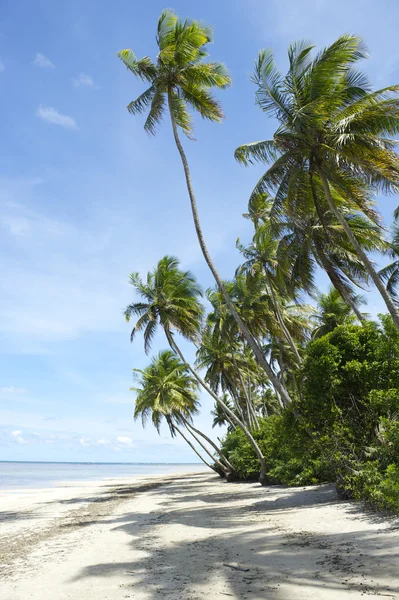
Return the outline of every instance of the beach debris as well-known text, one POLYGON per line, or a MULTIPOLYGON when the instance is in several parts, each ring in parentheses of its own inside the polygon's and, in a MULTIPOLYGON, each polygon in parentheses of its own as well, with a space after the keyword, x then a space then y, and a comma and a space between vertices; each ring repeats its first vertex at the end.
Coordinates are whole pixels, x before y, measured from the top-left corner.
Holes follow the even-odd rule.
POLYGON ((251 569, 247 568, 241 567, 225 563, 223 563, 223 566, 225 566, 235 570, 246 572, 247 572, 251 569))

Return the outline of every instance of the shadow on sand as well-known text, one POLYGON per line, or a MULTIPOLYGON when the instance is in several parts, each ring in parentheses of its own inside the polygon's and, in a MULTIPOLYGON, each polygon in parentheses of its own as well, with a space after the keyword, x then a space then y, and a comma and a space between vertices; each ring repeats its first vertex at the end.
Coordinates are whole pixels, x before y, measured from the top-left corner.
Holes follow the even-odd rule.
POLYGON ((128 562, 103 563, 84 568, 72 581, 106 574, 132 576, 132 582, 123 584, 127 598, 134 598, 138 590, 145 590, 148 598, 199 599, 198 589, 211 581, 225 581, 224 595, 239 599, 258 599, 272 597, 279 590, 278 599, 306 598, 311 596, 300 595, 301 589, 312 590, 315 599, 325 590, 330 590, 337 599, 344 590, 392 598, 399 593, 398 570, 398 537, 391 534, 398 521, 388 524, 384 518, 364 513, 360 505, 338 501, 334 487, 329 485, 303 489, 275 487, 261 488, 256 484, 238 485, 225 484, 203 475, 170 482, 167 486, 151 490, 150 494, 156 494, 159 508, 149 515, 129 512, 107 523, 114 523, 113 530, 126 532, 131 538, 132 550, 142 550, 141 557, 128 562), (351 531, 319 535, 308 532, 297 533, 278 524, 277 514, 338 505, 354 519, 369 522, 380 518, 385 527, 351 531), (166 527, 170 529, 172 540, 169 544, 160 543, 160 531, 166 527), (188 541, 183 538, 181 526, 197 531, 188 541), (216 491, 204 494, 203 481, 214 482, 216 491), (245 565, 249 570, 245 572, 225 566, 232 563, 245 565), (397 582, 391 587, 379 584, 388 578, 397 582))

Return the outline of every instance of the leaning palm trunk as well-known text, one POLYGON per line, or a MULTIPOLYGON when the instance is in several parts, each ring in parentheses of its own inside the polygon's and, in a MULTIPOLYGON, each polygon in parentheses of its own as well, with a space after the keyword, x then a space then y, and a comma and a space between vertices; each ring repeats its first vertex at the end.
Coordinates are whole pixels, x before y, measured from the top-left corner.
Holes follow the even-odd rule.
POLYGON ((200 224, 197 206, 193 188, 187 159, 179 137, 176 123, 172 108, 170 93, 168 93, 168 103, 174 138, 178 150, 180 155, 185 175, 186 183, 191 205, 194 223, 199 243, 205 260, 213 275, 229 309, 238 326, 259 363, 265 371, 271 382, 283 399, 284 404, 289 404, 291 400, 288 392, 278 379, 276 375, 265 358, 261 349, 240 316, 224 285, 223 281, 214 264, 207 249, 200 224))
POLYGON ((165 331, 170 347, 177 353, 179 357, 199 383, 220 406, 229 417, 235 423, 240 427, 250 443, 258 458, 260 465, 260 475, 259 480, 262 485, 266 485, 266 462, 262 452, 253 436, 246 426, 235 414, 205 382, 191 365, 187 362, 179 348, 175 342, 170 331, 166 330, 165 331))
POLYGON ((259 423, 254 409, 253 404, 245 385, 241 371, 238 366, 233 353, 232 357, 234 365, 237 371, 242 389, 246 399, 248 416, 252 423, 252 427, 259 429, 259 423))
POLYGON ((350 227, 336 205, 332 197, 328 181, 324 173, 321 168, 318 169, 321 180, 328 205, 343 228, 349 240, 365 266, 370 276, 381 295, 385 303, 394 323, 399 331, 399 313, 390 295, 379 276, 373 267, 371 262, 361 246, 358 242, 350 227))
POLYGON ((189 426, 188 427, 186 423, 186 429, 194 439, 205 452, 211 459, 221 470, 226 478, 230 475, 230 469, 223 463, 211 453, 211 452, 189 426))
POLYGON ((243 407, 236 387, 227 374, 225 376, 229 386, 229 392, 233 400, 236 409, 239 415, 239 417, 242 421, 250 426, 247 413, 245 412, 243 407))
POLYGON ((266 273, 266 277, 269 284, 265 287, 269 290, 270 288, 270 295, 272 303, 277 320, 281 327, 284 335, 292 350, 294 354, 299 365, 302 365, 303 362, 296 345, 288 329, 285 324, 279 308, 278 303, 273 287, 273 285, 266 273))
POLYGON ((191 442, 183 433, 179 428, 179 427, 174 424, 173 425, 174 430, 178 432, 179 434, 186 442, 200 459, 205 465, 215 472, 217 472, 216 468, 205 460, 195 447, 191 442))
POLYGON ((188 420, 183 417, 183 421, 187 429, 195 432, 199 436, 206 440, 209 445, 214 448, 215 452, 219 455, 220 459, 225 465, 229 470, 234 471, 234 468, 227 458, 222 452, 220 448, 205 434, 196 428, 188 420))

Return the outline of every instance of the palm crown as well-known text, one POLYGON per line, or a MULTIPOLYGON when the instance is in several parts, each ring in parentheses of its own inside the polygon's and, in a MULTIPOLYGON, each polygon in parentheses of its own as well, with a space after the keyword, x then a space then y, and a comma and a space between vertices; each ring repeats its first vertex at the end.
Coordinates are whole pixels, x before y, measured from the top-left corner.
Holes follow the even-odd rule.
POLYGON ((272 140, 257 142, 239 147, 236 151, 236 158, 243 163, 254 160, 275 162, 260 179, 256 191, 275 189, 280 196, 300 194, 307 175, 321 168, 336 191, 357 204, 359 208, 373 214, 368 203, 367 186, 371 186, 386 191, 396 190, 399 183, 399 159, 394 150, 396 143, 389 138, 399 131, 399 86, 392 86, 373 92, 365 75, 352 67, 366 55, 361 38, 345 34, 311 60, 310 55, 312 47, 305 42, 292 45, 289 50, 289 72, 284 78, 276 68, 271 50, 260 52, 253 79, 257 86, 257 101, 264 111, 276 117, 280 124, 272 140))
POLYGON ((223 88, 229 85, 231 80, 225 66, 218 62, 203 62, 208 55, 206 47, 212 40, 212 30, 196 21, 181 21, 171 10, 164 10, 159 18, 156 39, 159 49, 156 63, 146 56, 138 60, 132 51, 127 49, 119 52, 118 56, 132 73, 151 85, 136 99, 127 106, 130 113, 137 114, 148 110, 148 114, 144 127, 148 133, 154 134, 168 106, 175 123, 190 137, 192 130, 192 120, 188 108, 198 111, 201 116, 212 121, 222 121, 223 115, 220 105, 211 92, 212 87, 223 88))
POLYGON ((131 342, 137 332, 144 331, 145 352, 148 353, 158 326, 162 326, 166 333, 171 333, 173 329, 177 330, 188 340, 196 342, 200 332, 204 309, 198 298, 203 294, 195 279, 188 271, 181 271, 178 259, 166 255, 158 263, 155 269, 147 274, 146 282, 142 280, 138 273, 132 273, 129 280, 142 301, 130 304, 126 309, 124 314, 128 323, 134 314, 138 319, 131 333, 131 342))
MULTIPOLYGON (((312 337, 317 338, 321 337, 334 330, 336 327, 345 323, 350 323, 354 321, 354 315, 350 307, 345 303, 337 290, 333 287, 325 294, 319 294, 318 299, 317 311, 313 317, 316 327, 313 332, 312 337)), ((358 306, 364 302, 361 296, 355 296, 356 305, 358 306)))
POLYGON ((190 420, 194 414, 198 414, 198 384, 185 365, 171 351, 165 350, 154 358, 149 366, 143 370, 134 369, 139 378, 140 387, 130 388, 137 393, 134 414, 134 419, 141 418, 144 427, 150 417, 159 434, 162 420, 165 419, 169 426, 172 435, 174 435, 173 422, 180 423, 185 419, 190 420))

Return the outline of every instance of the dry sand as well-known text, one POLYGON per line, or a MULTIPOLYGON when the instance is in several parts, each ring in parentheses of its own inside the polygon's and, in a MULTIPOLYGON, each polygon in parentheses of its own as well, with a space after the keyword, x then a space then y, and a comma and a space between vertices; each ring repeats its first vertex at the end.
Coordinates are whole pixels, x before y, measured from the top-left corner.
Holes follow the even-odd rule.
POLYGON ((224 600, 233 599, 308 600, 357 599, 370 597, 399 598, 399 520, 365 513, 359 504, 337 501, 333 485, 303 488, 261 487, 256 484, 228 484, 211 475, 198 474, 150 477, 133 482, 99 483, 81 488, 66 487, 26 494, 3 494, 0 500, 0 600, 98 600, 109 599, 160 600, 224 600))

